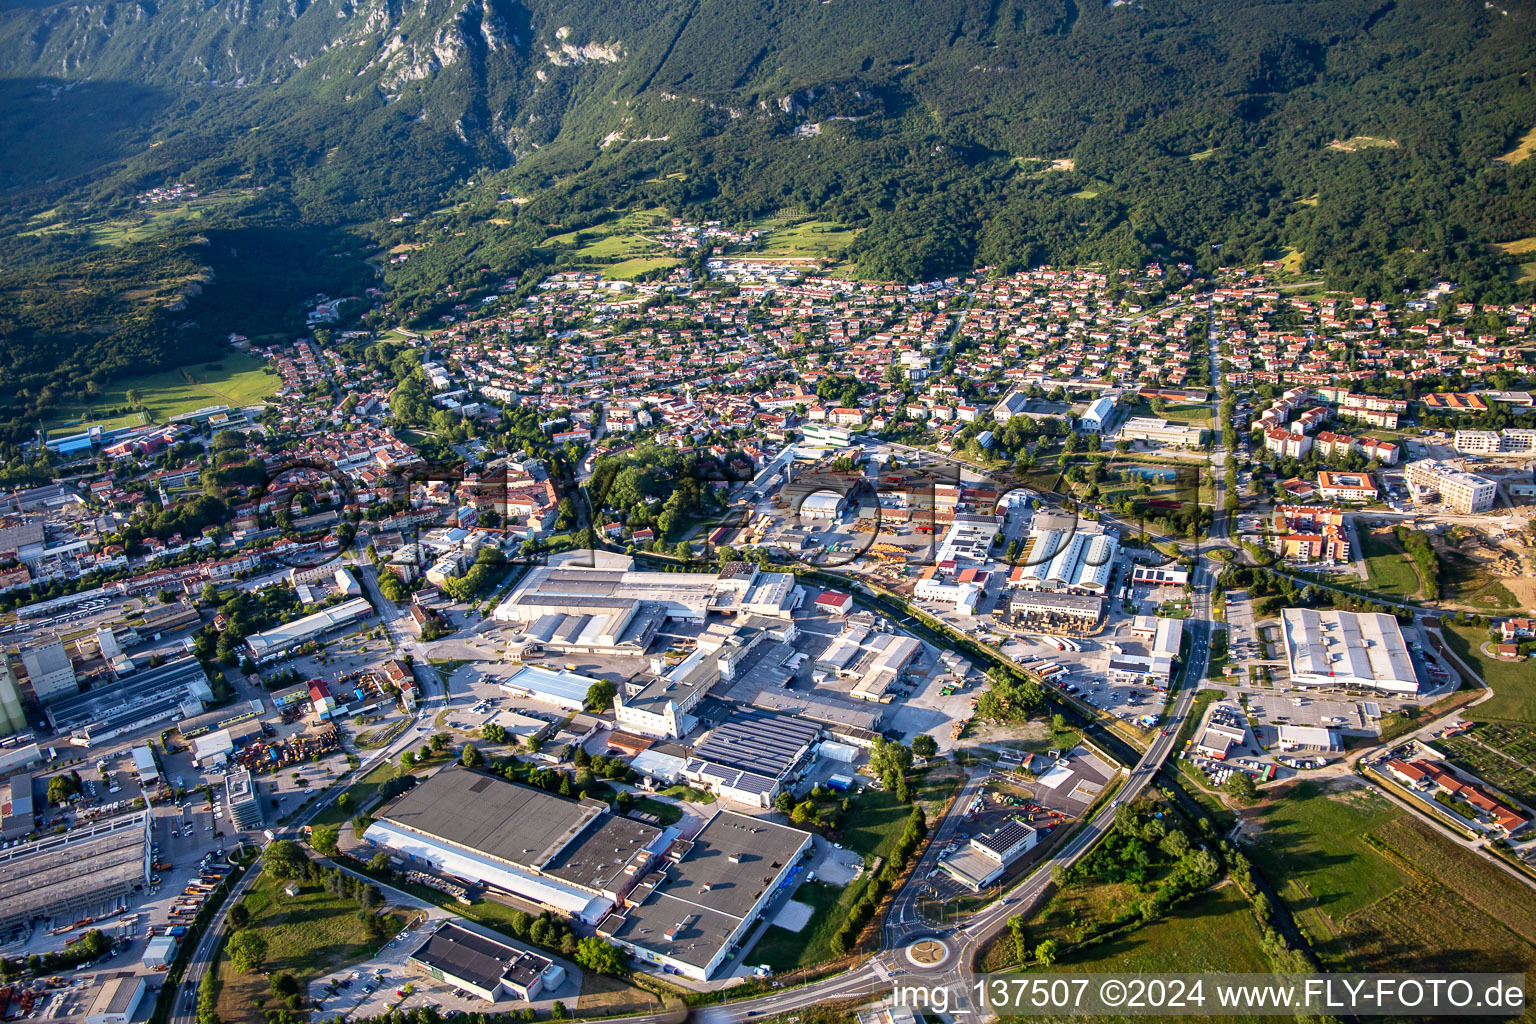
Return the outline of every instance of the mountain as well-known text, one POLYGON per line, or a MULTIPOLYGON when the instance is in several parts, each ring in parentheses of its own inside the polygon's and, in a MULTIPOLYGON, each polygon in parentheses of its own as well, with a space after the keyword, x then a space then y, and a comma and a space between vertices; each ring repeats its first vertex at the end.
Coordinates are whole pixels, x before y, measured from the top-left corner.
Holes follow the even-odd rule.
MULTIPOLYGON (((1446 276, 1487 298, 1530 296, 1494 244, 1536 236, 1536 159, 1518 159, 1536 124, 1536 10, 1531 2, 1446 4, 1430 0, 1316 0, 1257 4, 1222 0, 136 0, 9 1, 0 10, 0 225, 16 271, 46 277, 69 261, 131 261, 108 222, 141 221, 134 238, 183 247, 209 227, 358 229, 379 242, 432 241, 431 253, 391 280, 402 308, 421 313, 456 273, 504 278, 558 258, 544 239, 638 205, 744 221, 792 208, 863 228, 847 253, 867 275, 918 278, 974 265, 1098 259, 1116 266, 1155 256, 1207 264, 1297 255, 1331 285, 1384 296, 1446 276), (136 197, 179 181, 220 196, 189 219, 163 216, 136 197)), ((55 329, 14 307, 0 288, 0 333, 37 335, 55 329)), ((216 281, 190 304, 197 319, 218 288, 216 281)))

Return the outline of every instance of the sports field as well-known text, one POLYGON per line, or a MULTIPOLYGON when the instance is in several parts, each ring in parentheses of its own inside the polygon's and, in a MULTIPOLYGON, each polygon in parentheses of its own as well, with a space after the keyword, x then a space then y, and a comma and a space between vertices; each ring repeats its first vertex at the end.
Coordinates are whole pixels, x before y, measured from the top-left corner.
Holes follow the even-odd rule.
POLYGON ((257 404, 274 395, 281 386, 281 377, 257 357, 231 349, 206 363, 114 382, 102 395, 88 402, 61 405, 44 425, 50 436, 75 433, 97 423, 108 429, 145 422, 165 423, 171 416, 214 405, 226 405, 235 408, 257 404))

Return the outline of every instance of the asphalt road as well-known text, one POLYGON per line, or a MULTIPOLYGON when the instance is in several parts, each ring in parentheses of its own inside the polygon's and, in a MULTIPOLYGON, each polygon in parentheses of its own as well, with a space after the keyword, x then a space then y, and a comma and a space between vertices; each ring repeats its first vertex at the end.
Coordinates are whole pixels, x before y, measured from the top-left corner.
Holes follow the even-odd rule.
MULTIPOLYGON (((259 858, 231 889, 217 914, 202 934, 183 975, 182 994, 178 995, 171 1016, 171 1024, 196 1024, 196 990, 212 961, 227 922, 228 909, 239 899, 259 875, 259 858)), ((403 732, 392 744, 375 752, 328 789, 303 815, 288 826, 273 830, 279 838, 296 839, 303 826, 309 824, 353 782, 372 770, 378 762, 403 750, 419 740, 419 732, 413 727, 403 732)), ((441 694, 426 694, 415 717, 417 721, 430 720, 441 702, 441 694)))

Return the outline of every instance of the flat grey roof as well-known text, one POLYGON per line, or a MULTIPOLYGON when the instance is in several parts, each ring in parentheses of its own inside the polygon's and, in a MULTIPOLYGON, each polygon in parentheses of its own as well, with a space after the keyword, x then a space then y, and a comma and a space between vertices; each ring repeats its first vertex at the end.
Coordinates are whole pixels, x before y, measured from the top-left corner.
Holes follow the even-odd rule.
POLYGON ((139 812, 110 819, 0 852, 0 922, 23 921, 39 915, 53 916, 88 906, 96 900, 127 891, 146 880, 147 812, 139 812))
POLYGON ((207 686, 207 677, 198 661, 190 657, 135 673, 118 682, 109 684, 52 702, 47 707, 48 716, 56 729, 63 730, 82 724, 105 719, 113 720, 159 707, 172 698, 179 704, 187 687, 200 683, 207 686))
POLYGON ((448 766, 416 786, 378 816, 384 820, 446 842, 520 866, 541 867, 607 810, 605 805, 568 799, 457 766, 448 766))
POLYGON ((616 937, 700 968, 706 967, 746 916, 753 911, 771 883, 811 837, 806 832, 733 812, 720 812, 703 827, 680 862, 670 866, 643 903, 623 911, 623 924, 611 933, 616 937))
POLYGON ((544 872, 553 877, 592 889, 615 891, 626 868, 659 840, 662 834, 660 828, 624 816, 606 814, 583 835, 580 842, 569 845, 544 866, 544 872))
POLYGON ((813 742, 820 731, 820 725, 800 718, 752 708, 744 708, 735 712, 726 722, 710 732, 694 751, 695 758, 777 778, 791 770, 798 761, 805 748, 813 742))

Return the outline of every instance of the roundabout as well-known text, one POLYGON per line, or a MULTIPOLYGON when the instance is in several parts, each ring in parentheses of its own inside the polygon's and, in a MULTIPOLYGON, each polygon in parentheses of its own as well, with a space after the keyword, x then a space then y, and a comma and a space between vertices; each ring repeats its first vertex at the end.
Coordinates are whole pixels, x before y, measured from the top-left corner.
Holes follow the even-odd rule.
POLYGON ((949 959, 951 951, 943 941, 932 937, 919 940, 906 947, 904 952, 907 960, 916 967, 930 970, 941 966, 949 959))

